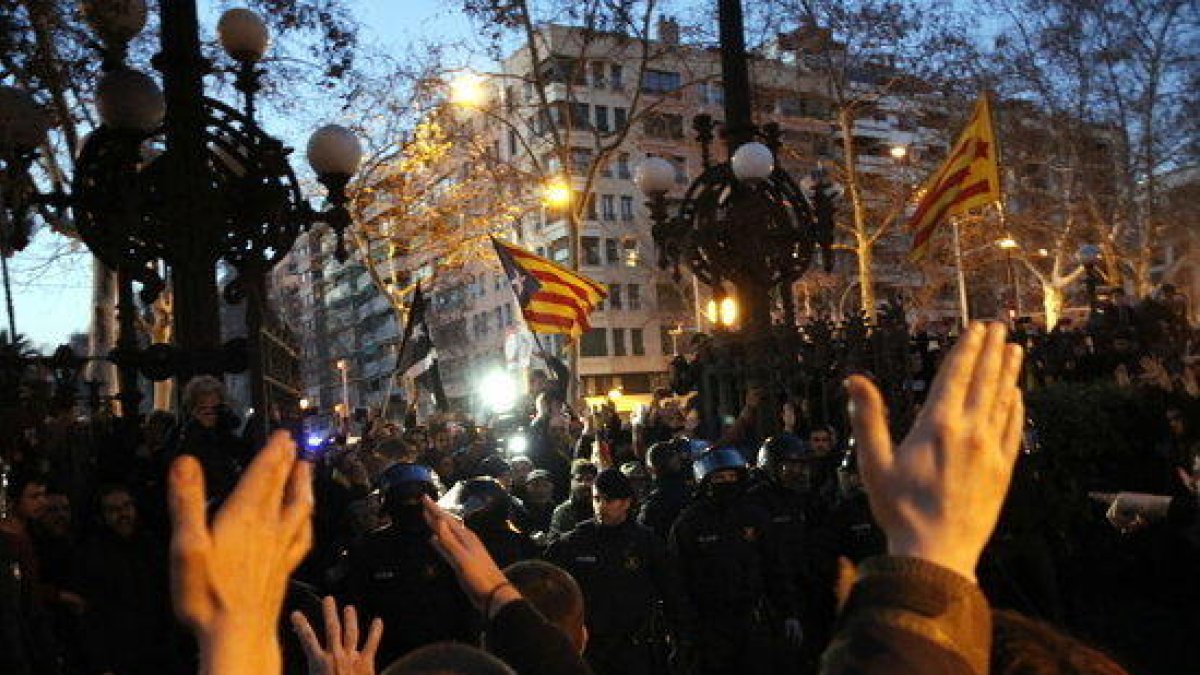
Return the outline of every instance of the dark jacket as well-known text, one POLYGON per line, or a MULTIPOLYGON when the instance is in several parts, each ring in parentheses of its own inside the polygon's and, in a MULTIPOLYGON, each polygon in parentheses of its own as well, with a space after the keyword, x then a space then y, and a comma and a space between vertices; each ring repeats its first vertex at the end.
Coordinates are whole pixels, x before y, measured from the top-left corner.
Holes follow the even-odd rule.
POLYGON ((638 514, 638 523, 658 534, 665 542, 676 519, 690 501, 690 495, 682 475, 674 475, 658 479, 654 482, 655 487, 647 497, 638 514))
POLYGON ((858 577, 839 619, 836 633, 830 647, 822 656, 821 675, 871 675, 876 673, 894 675, 982 675, 987 672, 991 645, 991 617, 987 601, 976 584, 947 569, 920 559, 895 557, 876 557, 865 561, 858 569, 858 577))
POLYGON ((563 632, 550 623, 525 600, 519 600, 503 606, 492 619, 487 628, 486 643, 488 651, 502 660, 522 675, 589 675, 591 671, 563 632))
POLYGON ((577 501, 568 499, 555 508, 551 518, 550 527, 550 534, 560 536, 573 530, 578 524, 594 515, 590 501, 577 501))
POLYGON ((678 630, 690 632, 691 618, 686 616, 677 577, 669 564, 664 543, 651 531, 630 521, 614 527, 604 527, 591 518, 550 546, 545 558, 569 572, 578 582, 584 594, 588 630, 595 639, 622 638, 650 633, 653 610, 658 602, 663 602, 669 622, 678 630))

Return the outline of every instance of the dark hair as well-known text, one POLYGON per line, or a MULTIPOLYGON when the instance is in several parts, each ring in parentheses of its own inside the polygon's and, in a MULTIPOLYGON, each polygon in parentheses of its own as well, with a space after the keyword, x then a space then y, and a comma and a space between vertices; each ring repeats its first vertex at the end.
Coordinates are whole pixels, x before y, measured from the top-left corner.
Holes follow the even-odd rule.
POLYGON ((375 453, 389 460, 404 461, 415 461, 417 453, 405 439, 400 438, 393 436, 389 436, 377 442, 374 448, 375 453))
POLYGON ((581 589, 575 579, 567 572, 554 564, 540 560, 525 560, 505 567, 504 574, 520 593, 548 621, 570 636, 575 634, 582 628, 584 620, 584 599, 581 589))
POLYGON ((1029 618, 1009 610, 993 610, 993 641, 990 659, 990 672, 997 675, 1127 675, 1127 671, 1103 653, 1061 632, 1049 624, 1029 618))
POLYGON ((475 647, 453 642, 440 642, 421 647, 407 654, 384 669, 382 675, 516 675, 514 671, 503 662, 475 647))
POLYGON ((8 489, 8 493, 10 497, 14 502, 22 497, 25 490, 29 485, 41 485, 49 489, 50 483, 50 479, 46 474, 35 471, 28 471, 18 470, 13 473, 10 479, 8 489))

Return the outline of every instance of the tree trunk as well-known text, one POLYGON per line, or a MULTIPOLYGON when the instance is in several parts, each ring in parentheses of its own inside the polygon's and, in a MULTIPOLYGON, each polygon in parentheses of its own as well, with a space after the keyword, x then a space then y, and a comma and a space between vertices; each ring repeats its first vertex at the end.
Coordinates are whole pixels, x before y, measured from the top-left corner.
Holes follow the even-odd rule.
POLYGON ((1060 320, 1064 301, 1064 293, 1062 288, 1054 284, 1042 282, 1042 287, 1046 329, 1048 331, 1052 330, 1060 320))
POLYGON ((838 113, 838 122, 842 137, 842 148, 845 159, 842 167, 843 179, 846 191, 850 197, 852 224, 852 233, 854 237, 861 308, 869 322, 873 322, 876 318, 872 263, 872 239, 868 223, 868 216, 856 166, 857 154, 854 142, 854 133, 855 121, 853 112, 848 106, 842 106, 838 113))
POLYGON ((92 359, 86 370, 86 379, 104 382, 109 394, 116 394, 116 370, 114 365, 106 360, 116 343, 117 324, 116 319, 116 294, 117 276, 115 272, 109 269, 97 258, 93 258, 92 293, 92 311, 89 332, 88 357, 92 359))
POLYGON ((875 322, 875 315, 876 300, 872 274, 873 253, 871 246, 868 242, 863 241, 858 244, 857 267, 859 280, 860 300, 861 307, 869 321, 875 322))

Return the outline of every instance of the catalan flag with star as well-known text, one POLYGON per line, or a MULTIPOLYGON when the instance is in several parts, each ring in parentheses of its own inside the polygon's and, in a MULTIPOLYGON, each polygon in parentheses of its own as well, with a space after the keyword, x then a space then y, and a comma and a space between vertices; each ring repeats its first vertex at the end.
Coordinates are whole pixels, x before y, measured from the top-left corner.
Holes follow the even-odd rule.
POLYGON ((920 190, 920 199, 906 229, 914 235, 910 255, 914 260, 923 258, 929 250, 931 241, 937 229, 946 219, 1001 200, 998 164, 998 146, 993 127, 988 94, 985 92, 978 101, 971 117, 945 162, 924 184, 920 190))
POLYGON ((529 251, 493 238, 492 241, 530 332, 546 334, 565 334, 575 340, 590 328, 589 315, 607 295, 602 285, 575 272, 571 271, 529 251))

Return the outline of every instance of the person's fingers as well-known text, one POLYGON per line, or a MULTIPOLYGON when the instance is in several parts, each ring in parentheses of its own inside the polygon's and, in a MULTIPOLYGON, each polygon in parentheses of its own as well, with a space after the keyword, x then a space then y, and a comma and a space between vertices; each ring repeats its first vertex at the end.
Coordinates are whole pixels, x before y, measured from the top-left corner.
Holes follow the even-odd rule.
POLYGON ((348 604, 343 607, 343 633, 342 642, 344 650, 348 652, 354 652, 358 650, 359 630, 356 608, 352 605, 348 604))
POLYGON ((936 409, 946 415, 959 415, 981 346, 986 336, 986 326, 979 322, 972 322, 949 353, 939 369, 931 385, 927 401, 922 413, 936 409))
POLYGON ((1008 410, 1001 437, 1001 454, 1010 463, 1014 462, 1022 443, 1025 421, 1025 410, 1021 391, 1014 386, 1009 386, 1004 394, 1008 410))
POLYGON ((310 663, 310 673, 314 670, 311 664, 319 661, 322 655, 322 649, 319 640, 306 616, 301 611, 293 611, 290 616, 291 623, 298 637, 307 659, 310 663))
POLYGON ((1018 394, 1024 356, 1024 350, 1020 345, 1009 344, 1004 347, 1002 368, 998 377, 997 394, 988 418, 993 428, 1003 430, 1007 424, 1010 402, 1016 388, 1018 394))
POLYGON ((305 522, 293 535, 291 541, 287 543, 284 559, 288 568, 289 573, 297 567, 304 559, 311 548, 313 540, 313 532, 311 522, 305 522))
POLYGON ((170 581, 174 608, 177 616, 186 624, 191 625, 206 618, 194 614, 196 609, 191 602, 197 594, 205 592, 207 570, 206 559, 209 546, 209 534, 205 512, 205 490, 203 472, 199 462, 193 457, 185 455, 175 460, 169 471, 169 498, 172 522, 172 534, 170 548, 170 581))
POLYGON ((340 652, 342 647, 341 636, 342 631, 338 615, 336 603, 335 599, 331 596, 325 596, 322 601, 322 611, 326 641, 326 649, 331 652, 340 652))
POLYGON ((461 533, 456 530, 455 524, 460 522, 457 518, 441 507, 428 496, 423 497, 426 520, 433 531, 436 539, 445 547, 446 553, 457 559, 463 558, 467 553, 463 544, 461 533))
POLYGON ((1002 387, 999 379, 1005 359, 1005 345, 1007 337, 1007 327, 998 321, 985 324, 985 332, 966 393, 964 404, 965 411, 972 414, 990 416, 1002 387))
POLYGON ((377 651, 380 644, 383 632, 383 621, 378 617, 373 619, 369 627, 367 637, 362 652, 362 656, 367 663, 374 663, 377 651))
POLYGON ((283 498, 283 505, 282 522, 285 533, 295 533, 309 523, 314 505, 312 467, 308 462, 294 462, 287 481, 283 498))
POLYGON ((852 428, 857 444, 858 459, 865 475, 864 480, 872 478, 892 465, 893 457, 893 445, 888 427, 886 407, 878 388, 868 379, 857 374, 847 379, 847 388, 851 401, 850 412, 852 428))
POLYGON ((282 497, 292 466, 295 461, 295 446, 286 432, 276 432, 271 437, 246 470, 227 502, 230 507, 277 517, 279 513, 282 497))

